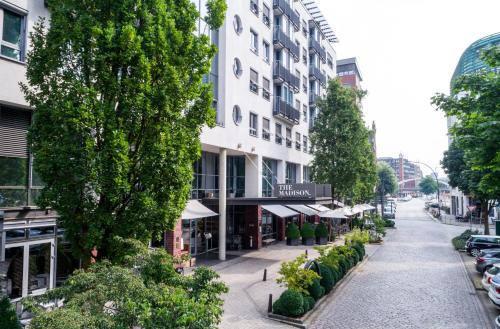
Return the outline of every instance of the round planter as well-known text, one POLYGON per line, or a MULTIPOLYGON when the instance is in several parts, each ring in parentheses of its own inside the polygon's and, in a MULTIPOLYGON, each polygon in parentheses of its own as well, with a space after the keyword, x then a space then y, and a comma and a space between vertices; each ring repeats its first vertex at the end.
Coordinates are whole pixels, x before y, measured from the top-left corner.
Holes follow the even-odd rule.
POLYGON ((316 244, 321 245, 326 245, 328 240, 328 238, 326 237, 316 237, 316 244))
POLYGON ((299 239, 293 239, 287 238, 286 240, 286 244, 290 246, 298 246, 299 244, 299 239))
POLYGON ((302 238, 302 243, 303 245, 312 246, 314 245, 315 239, 313 238, 302 238))

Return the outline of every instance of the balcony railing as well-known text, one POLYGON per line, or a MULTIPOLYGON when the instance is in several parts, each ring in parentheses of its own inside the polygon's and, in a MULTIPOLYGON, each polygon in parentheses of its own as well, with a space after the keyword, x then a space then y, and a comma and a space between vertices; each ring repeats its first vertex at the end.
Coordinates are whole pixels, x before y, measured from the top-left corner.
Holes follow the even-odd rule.
POLYGON ((320 43, 313 38, 311 36, 309 39, 309 50, 310 52, 317 53, 324 64, 326 61, 326 53, 325 49, 322 48, 320 43))
POLYGON ((292 124, 299 124, 300 122, 300 112, 296 109, 290 104, 286 103, 281 97, 278 96, 273 99, 275 99, 274 104, 273 115, 287 121, 292 124))
POLYGON ((319 81, 322 86, 326 86, 326 76, 321 72, 319 68, 312 66, 310 66, 309 69, 309 74, 310 80, 319 80, 319 81))
POLYGON ((273 44, 278 48, 285 48, 289 50, 295 62, 299 62, 300 53, 300 49, 295 42, 291 40, 289 36, 288 36, 283 32, 279 26, 275 26, 274 28, 273 37, 273 44))
POLYGON ((296 32, 299 31, 300 27, 300 19, 296 12, 292 9, 289 3, 288 3, 284 0, 273 0, 273 8, 276 15, 284 15, 288 16, 296 32))
POLYGON ((309 96, 309 104, 311 105, 315 105, 316 103, 316 101, 318 98, 320 96, 314 93, 310 93, 309 96))
POLYGON ((295 93, 299 92, 300 90, 300 79, 288 70, 288 69, 281 65, 280 61, 275 61, 273 69, 273 78, 275 82, 285 82, 289 84, 291 86, 295 93))

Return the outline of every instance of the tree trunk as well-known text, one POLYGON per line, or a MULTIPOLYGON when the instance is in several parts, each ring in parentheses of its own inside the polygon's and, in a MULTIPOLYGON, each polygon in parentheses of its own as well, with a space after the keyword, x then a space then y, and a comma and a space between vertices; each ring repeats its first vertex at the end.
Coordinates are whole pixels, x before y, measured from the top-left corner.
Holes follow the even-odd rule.
POLYGON ((489 229, 488 210, 488 200, 481 200, 481 216, 484 222, 484 233, 485 235, 489 235, 490 233, 489 229))

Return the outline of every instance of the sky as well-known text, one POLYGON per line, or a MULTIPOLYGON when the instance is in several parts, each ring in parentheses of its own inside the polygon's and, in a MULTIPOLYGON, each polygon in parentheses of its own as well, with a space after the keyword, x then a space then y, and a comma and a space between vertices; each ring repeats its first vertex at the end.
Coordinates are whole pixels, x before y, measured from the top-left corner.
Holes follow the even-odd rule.
MULTIPOLYGON (((363 77, 362 87, 369 92, 363 103, 365 121, 370 124, 374 120, 377 127, 377 156, 386 156, 397 157, 401 152, 408 160, 423 162, 443 173, 440 164, 443 153, 447 148, 447 137, 446 118, 430 104, 430 98, 437 92, 449 94, 449 83, 457 63, 464 50, 473 42, 483 37, 500 31, 500 1, 496 0, 317 0, 315 1, 339 39, 339 43, 333 45, 337 53, 337 59, 356 57, 363 77)), ((425 167, 420 166, 425 174, 431 171, 425 167)))

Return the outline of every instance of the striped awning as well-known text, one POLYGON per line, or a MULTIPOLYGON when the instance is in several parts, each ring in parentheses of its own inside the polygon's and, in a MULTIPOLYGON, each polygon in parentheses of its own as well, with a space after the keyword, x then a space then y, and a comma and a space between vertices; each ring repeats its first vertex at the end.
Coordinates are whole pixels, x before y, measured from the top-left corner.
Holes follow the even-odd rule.
POLYGON ((262 205, 261 207, 279 217, 284 218, 299 215, 299 213, 292 210, 284 206, 280 205, 262 205))
POLYGON ((308 216, 313 216, 318 214, 320 212, 316 210, 311 208, 304 205, 286 205, 287 207, 299 212, 308 216))

